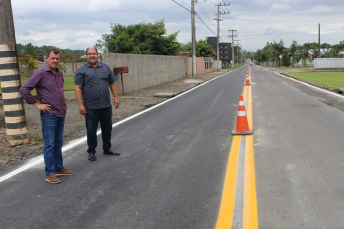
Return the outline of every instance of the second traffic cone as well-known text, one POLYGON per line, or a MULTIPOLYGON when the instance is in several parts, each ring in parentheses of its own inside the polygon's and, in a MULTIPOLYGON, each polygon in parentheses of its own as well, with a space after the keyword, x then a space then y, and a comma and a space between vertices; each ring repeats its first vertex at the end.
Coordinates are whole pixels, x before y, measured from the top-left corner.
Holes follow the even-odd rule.
POLYGON ((246 80, 245 84, 247 85, 251 85, 250 79, 248 74, 247 73, 246 80))
POLYGON ((252 130, 249 129, 249 127, 246 112, 244 102, 243 95, 240 95, 239 102, 237 120, 236 124, 236 128, 232 133, 232 135, 250 135, 252 134, 252 130))

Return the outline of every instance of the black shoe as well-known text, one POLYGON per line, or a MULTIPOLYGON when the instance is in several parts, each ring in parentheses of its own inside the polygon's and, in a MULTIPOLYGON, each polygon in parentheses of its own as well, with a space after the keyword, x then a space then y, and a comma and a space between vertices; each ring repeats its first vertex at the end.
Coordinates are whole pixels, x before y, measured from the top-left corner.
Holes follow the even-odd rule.
POLYGON ((95 152, 90 152, 92 153, 89 153, 88 159, 91 161, 96 161, 96 159, 95 152))
POLYGON ((104 154, 106 155, 110 155, 119 156, 120 154, 121 153, 114 152, 110 149, 106 149, 108 150, 104 150, 104 154))

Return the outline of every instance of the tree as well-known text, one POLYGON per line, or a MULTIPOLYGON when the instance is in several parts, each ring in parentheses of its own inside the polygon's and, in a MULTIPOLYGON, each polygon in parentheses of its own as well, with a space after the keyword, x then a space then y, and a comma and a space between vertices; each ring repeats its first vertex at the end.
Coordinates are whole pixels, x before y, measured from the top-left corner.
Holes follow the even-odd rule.
POLYGON ((283 40, 279 40, 281 41, 277 43, 275 40, 274 43, 272 45, 273 52, 275 60, 279 60, 279 68, 280 66, 280 60, 279 56, 284 54, 284 49, 285 49, 283 40))
POLYGON ((300 46, 300 51, 301 59, 303 60, 303 64, 305 68, 307 63, 306 61, 309 57, 309 53, 312 47, 311 43, 304 43, 303 46, 300 46))
POLYGON ((309 50, 312 54, 312 57, 318 57, 318 43, 314 42, 310 43, 308 43, 309 45, 309 50))
MULTIPOLYGON (((211 45, 206 42, 208 41, 200 39, 199 41, 196 41, 196 56, 201 57, 214 57, 216 54, 211 45)), ((187 52, 189 52, 188 56, 191 57, 192 55, 192 43, 190 42, 186 44, 181 44, 181 46, 180 51, 187 52)))
POLYGON ((323 55, 324 57, 328 57, 328 54, 331 48, 331 45, 327 43, 322 43, 321 46, 320 46, 323 51, 323 55))
MULTIPOLYGON (((19 63, 19 64, 21 67, 25 67, 28 78, 31 77, 31 76, 35 70, 39 69, 38 68, 37 64, 36 59, 35 59, 31 57, 23 57, 18 59, 19 63)), ((24 74, 26 73, 24 72, 23 72, 24 74)))
POLYGON ((257 64, 261 64, 259 63, 264 62, 263 59, 263 54, 262 50, 259 49, 255 52, 254 57, 254 58, 257 64))
POLYGON ((138 24, 125 26, 118 24, 112 24, 111 27, 112 34, 106 34, 102 35, 102 40, 98 40, 97 44, 95 46, 99 49, 105 52, 123 53, 142 54, 167 55, 177 55, 179 51, 180 45, 176 40, 178 32, 174 33, 170 35, 166 35, 166 32, 164 20, 160 20, 152 24, 150 23, 146 24, 142 23, 138 24))
POLYGON ((246 58, 254 59, 255 57, 255 52, 244 50, 242 50, 243 56, 246 58))
POLYGON ((291 64, 293 68, 295 63, 296 58, 297 44, 297 42, 296 41, 292 41, 292 43, 290 47, 290 50, 291 64))
POLYGON ((25 48, 24 51, 24 55, 30 56, 34 56, 38 54, 37 53, 35 47, 31 44, 33 43, 28 43, 25 48))
POLYGON ((272 48, 272 43, 271 45, 268 41, 267 43, 263 49, 261 50, 257 50, 256 54, 255 55, 255 59, 257 63, 263 63, 269 61, 274 61, 273 51, 272 48))
POLYGON ((332 46, 331 47, 331 48, 328 53, 328 56, 326 57, 333 58, 339 58, 343 56, 343 54, 339 53, 344 50, 344 44, 337 44, 332 46))
POLYGON ((22 43, 18 43, 17 45, 16 43, 18 56, 23 56, 24 54, 24 50, 26 46, 21 44, 22 43))
POLYGON ((62 71, 66 74, 67 73, 67 69, 65 65, 61 63, 59 63, 58 68, 58 69, 62 71))

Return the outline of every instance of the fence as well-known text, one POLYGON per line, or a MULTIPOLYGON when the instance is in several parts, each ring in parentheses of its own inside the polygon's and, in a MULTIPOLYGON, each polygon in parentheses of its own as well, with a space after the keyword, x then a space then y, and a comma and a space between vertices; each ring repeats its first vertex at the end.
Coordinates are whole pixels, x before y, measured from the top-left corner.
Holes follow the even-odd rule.
MULTIPOLYGON (((86 62, 86 58, 84 58, 85 60, 85 62, 77 62, 77 57, 80 57, 84 55, 85 54, 62 54, 61 56, 63 61, 63 57, 67 56, 71 57, 71 63, 67 63, 61 62, 62 65, 64 65, 67 71, 63 73, 65 74, 63 75, 70 76, 74 76, 74 74, 77 68, 81 66, 86 62)), ((36 56, 18 56, 18 58, 24 58, 31 57, 35 57, 38 69, 39 69, 45 66, 45 56, 43 55, 38 55, 36 56)), ((23 65, 24 66, 19 66, 19 73, 21 77, 30 77, 32 73, 30 73, 27 71, 27 67, 23 65)), ((100 53, 99 55, 99 59, 102 60, 102 57, 100 53)))
POLYGON ((278 62, 274 61, 275 62, 268 62, 260 63, 261 66, 272 67, 278 67, 278 62))
POLYGON ((322 69, 333 68, 344 68, 344 58, 315 58, 314 61, 314 68, 322 69))

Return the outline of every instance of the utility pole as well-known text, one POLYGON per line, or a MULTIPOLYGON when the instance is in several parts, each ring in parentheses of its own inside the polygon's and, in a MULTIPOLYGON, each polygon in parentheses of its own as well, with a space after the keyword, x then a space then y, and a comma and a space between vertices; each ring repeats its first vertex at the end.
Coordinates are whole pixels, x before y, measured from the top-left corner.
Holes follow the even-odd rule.
POLYGON ((239 46, 238 41, 242 41, 240 40, 235 40, 237 43, 236 47, 237 45, 237 64, 239 64, 239 52, 238 49, 239 51, 239 46))
POLYGON ((235 63, 234 58, 234 33, 233 35, 234 31, 238 31, 236 30, 227 30, 232 32, 232 35, 228 37, 232 37, 232 46, 231 44, 232 48, 232 61, 233 69, 235 69, 235 66, 234 61, 235 63))
POLYGON ((197 0, 191 0, 191 18, 192 36, 192 77, 196 77, 197 75, 197 67, 196 50, 196 44, 195 27, 195 15, 194 6, 196 2, 197 4, 197 0))
POLYGON ((318 58, 320 58, 320 22, 318 25, 318 58))
POLYGON ((0 0, 0 75, 2 94, 4 112, 6 128, 7 139, 10 143, 12 147, 29 141, 26 122, 25 111, 22 97, 19 91, 21 85, 16 45, 15 33, 13 20, 12 9, 10 0, 0 0))
POLYGON ((221 14, 229 14, 229 11, 228 13, 224 12, 222 13, 220 12, 220 8, 221 6, 229 6, 229 4, 227 5, 226 4, 222 5, 221 3, 218 5, 216 5, 218 8, 217 19, 213 19, 216 20, 217 20, 217 53, 216 51, 217 55, 217 60, 216 69, 218 72, 219 68, 219 58, 220 60, 219 56, 220 54, 219 45, 220 47, 219 42, 219 37, 220 31, 219 26, 219 22, 221 21, 223 21, 219 18, 221 14))

